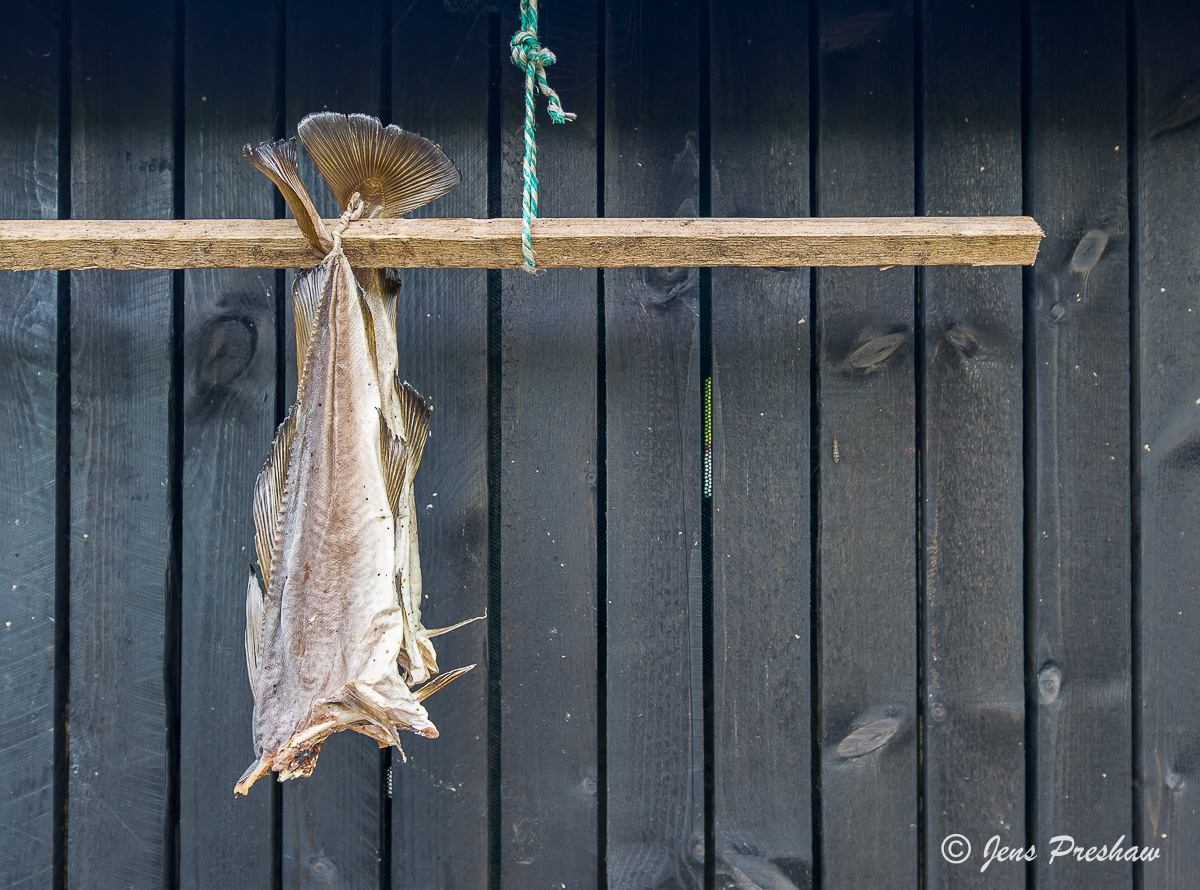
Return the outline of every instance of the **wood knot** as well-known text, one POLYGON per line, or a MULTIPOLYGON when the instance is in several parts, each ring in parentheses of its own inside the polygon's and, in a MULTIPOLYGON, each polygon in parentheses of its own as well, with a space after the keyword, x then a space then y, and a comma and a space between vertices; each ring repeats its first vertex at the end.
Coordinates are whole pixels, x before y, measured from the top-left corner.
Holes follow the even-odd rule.
POLYGON ((946 331, 945 338, 948 343, 966 357, 971 357, 979 351, 980 345, 979 339, 970 327, 955 324, 946 331))
POLYGON ((340 883, 340 872, 336 864, 330 859, 324 856, 310 855, 305 862, 305 870, 313 881, 318 884, 325 884, 334 885, 340 883))
POLYGON ((1051 704, 1059 697, 1063 678, 1062 670, 1055 664, 1051 663, 1044 666, 1037 676, 1037 686, 1040 704, 1051 704))
POLYGON ((196 374, 197 380, 202 386, 208 388, 226 385, 236 379, 248 369, 253 359, 257 346, 257 329, 252 319, 238 316, 223 316, 208 320, 198 336, 196 374))
POLYGON ((879 370, 897 351, 905 342, 908 336, 904 333, 892 333, 871 339, 854 349, 846 358, 847 365, 854 369, 866 372, 873 372, 879 370))
POLYGON ((1085 234, 1078 244, 1069 263, 1069 270, 1076 273, 1087 273, 1098 263, 1106 248, 1110 237, 1106 231, 1098 229, 1092 229, 1085 234))
POLYGON ((892 716, 872 721, 852 731, 837 745, 837 752, 840 757, 847 759, 859 757, 881 748, 894 736, 900 725, 901 720, 892 716))
POLYGON ((688 292, 697 285, 698 277, 696 270, 686 267, 663 267, 661 268, 648 268, 644 270, 645 292, 645 300, 652 305, 665 306, 677 297, 688 292))

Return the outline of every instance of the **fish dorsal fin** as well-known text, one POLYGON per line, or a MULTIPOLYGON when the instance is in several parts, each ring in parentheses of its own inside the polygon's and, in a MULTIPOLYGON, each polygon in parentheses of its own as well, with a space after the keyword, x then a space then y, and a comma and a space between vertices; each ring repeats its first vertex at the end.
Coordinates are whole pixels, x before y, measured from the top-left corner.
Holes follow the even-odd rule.
POLYGON ((330 278, 328 266, 323 263, 298 275, 293 283, 293 310, 296 332, 298 379, 298 392, 303 393, 308 371, 313 336, 319 324, 328 293, 328 283, 330 278))
POLYGON ((406 449, 403 441, 390 428, 384 415, 381 410, 379 414, 380 426, 380 445, 384 479, 393 518, 399 513, 399 503, 405 479, 406 449))
POLYGON ((407 446, 407 484, 411 484, 418 468, 429 432, 429 426, 432 409, 418 392, 407 382, 401 383, 397 380, 396 391, 400 422, 402 427, 401 433, 407 446))
POLYGON ((256 147, 245 145, 243 151, 246 158, 278 187, 306 238, 313 247, 323 255, 332 247, 332 241, 300 178, 297 163, 296 142, 293 138, 262 143, 256 147))
POLYGON ((294 405, 286 419, 279 427, 273 443, 270 457, 258 477, 254 491, 255 547, 264 590, 269 592, 273 563, 278 553, 282 535, 282 522, 286 501, 286 480, 295 430, 296 409, 294 405))
POLYGON ((262 588, 252 568, 251 568, 247 588, 245 645, 248 676, 253 696, 257 699, 258 682, 261 671, 260 658, 264 613, 264 596, 262 588))
POLYGON ((354 192, 359 193, 365 205, 362 217, 400 217, 454 189, 460 183, 460 174, 441 149, 427 139, 391 125, 384 128, 376 118, 360 114, 347 115, 331 112, 322 112, 306 116, 297 127, 300 140, 333 192, 340 206, 345 210, 354 192))

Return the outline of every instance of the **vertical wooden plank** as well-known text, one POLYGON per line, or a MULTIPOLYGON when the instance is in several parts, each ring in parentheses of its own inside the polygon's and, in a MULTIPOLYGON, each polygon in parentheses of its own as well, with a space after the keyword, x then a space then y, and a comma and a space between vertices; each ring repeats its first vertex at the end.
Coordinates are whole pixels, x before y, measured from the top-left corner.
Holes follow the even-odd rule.
MULTIPOLYGON (((1006 846, 1025 848, 1025 786, 1022 387, 1022 274, 1018 268, 929 267, 923 271, 924 460, 922 486, 923 568, 926 596, 923 640, 925 864, 928 887, 1025 887, 1024 863, 995 864, 980 872, 986 840, 997 834, 1006 846), (945 836, 963 833, 976 846, 976 856, 965 864, 951 864, 940 852, 945 836)), ((1021 27, 1019 7, 999 0, 969 4, 926 0, 922 20, 924 210, 929 216, 1019 214, 1021 206, 1021 27)))
MULTIPOLYGON (((383 810, 381 787, 382 757, 375 742, 357 733, 343 732, 331 737, 322 750, 317 768, 309 779, 285 783, 283 790, 283 880, 286 887, 370 887, 379 884, 383 810)), ((297 123, 307 114, 324 110, 378 114, 381 104, 381 48, 385 45, 379 1, 356 3, 332 14, 328 5, 310 0, 288 0, 286 30, 285 134, 294 136, 297 123)), ((301 149, 300 172, 318 209, 326 218, 336 218, 342 212, 312 163, 301 149)), ((287 301, 286 391, 289 405, 294 398, 296 367, 289 275, 287 301)))
MULTIPOLYGON (((1110 0, 1035 3, 1032 9, 1028 149, 1028 209, 1046 231, 1035 269, 1030 318, 1035 349, 1037 425, 1035 595, 1030 603, 1036 651, 1028 653, 1037 689, 1036 764, 1037 798, 1033 832, 1040 851, 1054 835, 1071 835, 1081 844, 1108 843, 1131 835, 1129 327, 1125 3, 1110 0)), ((1082 862, 1038 858, 1035 873, 1038 887, 1083 887, 1130 882, 1132 865, 1124 862, 1082 862)))
MULTIPOLYGON (((502 637, 504 641, 501 690, 502 884, 509 887, 595 888, 598 876, 596 459, 597 441, 597 276, 594 270, 556 270, 538 277, 516 270, 503 273, 502 458, 502 637)), ((538 177, 542 216, 595 216, 597 207, 596 48, 597 8, 588 0, 548 5, 538 28, 543 42, 560 59, 548 76, 576 121, 562 126, 551 124, 542 101, 537 102, 538 177)), ((504 101, 503 214, 521 216, 524 103, 524 75, 506 63, 504 101)), ((515 33, 518 22, 506 17, 501 33, 515 33)))
MULTIPOLYGON (((136 272, 87 271, 72 273, 71 568, 71 621, 70 756, 68 878, 73 887, 157 886, 163 882, 167 748, 163 659, 170 511, 168 492, 168 406, 170 370, 172 275, 169 271, 136 272)), ((72 214, 74 218, 160 218, 172 216, 172 127, 173 11, 169 5, 127 0, 102 6, 77 4, 72 24, 72 214)))
MULTIPOLYGON (((718 882, 743 873, 762 886, 784 886, 780 873, 795 886, 812 886, 810 592, 810 276, 807 269, 714 269, 712 273, 712 442, 715 771, 715 826, 718 882)), ((806 216, 809 212, 808 18, 785 5, 749 5, 720 1, 712 10, 712 212, 714 216, 806 216)))
MULTIPOLYGON (((5 604, 0 631, 0 684, 10 716, 0 727, 0 878, 5 887, 42 887, 52 880, 53 828, 55 634, 55 539, 57 276, 53 271, 0 274, 0 414, 0 551, 0 574, 5 604)), ((9 9, 9 21, 0 39, 0 218, 54 219, 58 212, 58 114, 60 53, 59 24, 53 7, 25 1, 9 9)))
POLYGON ((1143 887, 1166 888, 1187 884, 1200 870, 1200 822, 1196 816, 1195 744, 1200 722, 1200 669, 1195 642, 1200 634, 1195 606, 1200 574, 1200 553, 1194 545, 1198 534, 1197 419, 1200 409, 1196 370, 1200 365, 1200 313, 1196 309, 1195 269, 1200 268, 1200 244, 1196 239, 1195 185, 1200 179, 1200 131, 1196 98, 1200 69, 1194 47, 1200 44, 1200 9, 1160 0, 1137 5, 1137 92, 1138 184, 1137 275, 1140 416, 1135 441, 1140 449, 1140 549, 1134 554, 1140 565, 1140 612, 1135 616, 1141 640, 1141 688, 1134 692, 1141 704, 1141 793, 1137 796, 1142 844, 1161 848, 1162 859, 1142 867, 1143 887))
MULTIPOLYGON (((425 595, 424 620, 432 628, 486 613, 488 598, 489 539, 488 534, 487 272, 480 270, 406 270, 397 312, 400 373, 433 403, 432 430, 415 483, 425 595)), ((474 663, 477 667, 425 702, 441 736, 434 741, 406 735, 407 764, 393 754, 392 886, 484 889, 488 884, 488 666, 486 622, 478 622, 435 640, 443 670, 474 663)), ((450 12, 439 5, 397 0, 393 7, 393 122, 439 143, 459 169, 463 180, 456 190, 417 212, 424 217, 487 217, 488 16, 450 12)))
MULTIPOLYGON (((914 885, 917 880, 917 826, 916 615, 915 393, 913 359, 914 277, 912 268, 820 270, 817 275, 820 421, 819 456, 820 699, 818 711, 821 766, 822 876, 828 886, 914 885)), ((819 10, 817 207, 820 216, 911 215, 914 209, 913 19, 909 0, 879 4, 854 0, 822 0, 819 10)))
MULTIPOLYGON (((253 558, 252 490, 274 432, 276 363, 275 274, 270 270, 192 270, 186 273, 183 510, 180 880, 183 887, 243 886, 265 888, 271 886, 272 795, 267 782, 247 799, 234 799, 231 785, 253 759, 251 716, 253 704, 244 666, 244 620, 247 565, 253 558)), ((272 218, 275 188, 242 157, 242 145, 268 137, 276 112, 276 21, 270 6, 247 7, 231 29, 228 9, 200 1, 186 4, 185 98, 185 212, 191 218, 272 218)))
MULTIPOLYGON (((697 271, 681 269, 615 269, 605 273, 607 456, 607 649, 608 878, 611 888, 688 886, 704 862, 703 798, 702 581, 700 541, 701 447, 697 271)), ((607 6, 604 204, 607 216, 695 216, 698 211, 698 112, 699 8, 693 1, 619 2, 607 6)))

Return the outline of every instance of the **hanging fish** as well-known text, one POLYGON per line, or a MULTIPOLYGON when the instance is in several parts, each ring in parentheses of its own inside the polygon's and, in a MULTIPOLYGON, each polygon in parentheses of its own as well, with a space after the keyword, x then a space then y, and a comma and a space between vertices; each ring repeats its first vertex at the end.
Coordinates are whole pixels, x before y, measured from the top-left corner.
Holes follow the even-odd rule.
POLYGON ((274 769, 282 780, 311 774, 324 740, 334 732, 350 728, 399 749, 401 728, 432 738, 438 734, 421 701, 474 665, 439 675, 431 638, 454 627, 429 631, 420 622, 421 583, 413 483, 428 433, 431 408, 398 374, 396 302, 401 280, 396 270, 352 269, 341 248, 340 234, 351 218, 399 217, 455 188, 460 181, 456 168, 434 143, 367 116, 320 113, 303 119, 298 136, 346 213, 332 233, 320 217, 300 179, 294 138, 245 148, 246 157, 280 189, 307 240, 325 260, 297 277, 293 290, 298 366, 297 399, 278 431, 254 492, 257 568, 248 581, 246 650, 249 678, 255 701, 253 731, 257 758, 235 787, 243 795, 259 777, 274 769))

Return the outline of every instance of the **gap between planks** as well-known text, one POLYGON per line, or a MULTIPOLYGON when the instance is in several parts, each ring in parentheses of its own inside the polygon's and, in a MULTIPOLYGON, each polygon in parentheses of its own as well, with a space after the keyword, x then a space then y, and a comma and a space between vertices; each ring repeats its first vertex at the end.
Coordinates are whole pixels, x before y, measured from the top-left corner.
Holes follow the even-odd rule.
MULTIPOLYGON (((679 218, 647 219, 547 218, 533 221, 534 246, 539 268, 768 266, 1033 265, 1043 232, 1030 217, 886 217, 882 218, 679 218)), ((292 220, 14 220, 0 221, 0 270, 86 269, 286 268, 308 266, 318 259, 292 220)), ((519 219, 381 219, 351 223, 342 241, 351 264, 362 267, 522 269, 519 219)))

